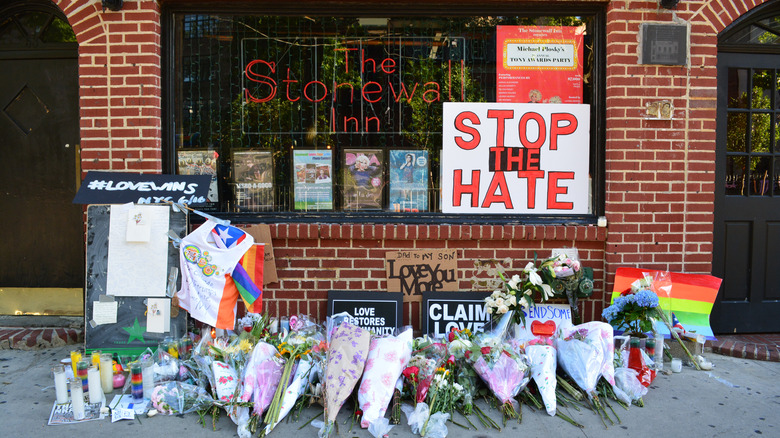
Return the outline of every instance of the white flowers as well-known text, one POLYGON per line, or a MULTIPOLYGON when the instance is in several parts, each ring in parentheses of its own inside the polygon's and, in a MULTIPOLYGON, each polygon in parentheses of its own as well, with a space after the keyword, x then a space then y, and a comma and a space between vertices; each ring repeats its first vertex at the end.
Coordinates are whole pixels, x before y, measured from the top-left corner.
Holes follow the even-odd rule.
POLYGON ((512 276, 511 280, 507 282, 507 284, 511 289, 518 290, 519 288, 519 284, 521 280, 520 276, 516 274, 512 276))

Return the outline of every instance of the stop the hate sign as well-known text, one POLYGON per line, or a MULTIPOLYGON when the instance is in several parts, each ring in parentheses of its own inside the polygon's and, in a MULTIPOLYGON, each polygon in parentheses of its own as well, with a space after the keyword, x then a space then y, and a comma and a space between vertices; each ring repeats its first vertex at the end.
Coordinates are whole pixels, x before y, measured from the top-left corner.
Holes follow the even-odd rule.
POLYGON ((442 208, 443 213, 509 214, 588 214, 589 192, 589 140, 590 112, 589 105, 573 104, 466 103, 443 103, 442 208))

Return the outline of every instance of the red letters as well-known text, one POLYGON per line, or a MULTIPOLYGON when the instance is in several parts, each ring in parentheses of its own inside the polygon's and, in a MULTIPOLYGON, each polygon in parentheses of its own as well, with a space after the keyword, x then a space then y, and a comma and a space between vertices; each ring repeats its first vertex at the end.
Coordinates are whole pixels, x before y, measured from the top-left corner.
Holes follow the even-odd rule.
POLYGON ((257 103, 267 102, 275 97, 277 89, 277 83, 270 77, 258 74, 252 71, 252 67, 257 64, 262 64, 268 67, 272 73, 275 73, 276 69, 275 63, 269 63, 263 60, 252 60, 246 67, 244 73, 248 80, 267 86, 271 88, 271 92, 268 96, 261 98, 257 98, 251 95, 247 89, 245 89, 245 96, 247 101, 257 103))
POLYGON ((550 171, 548 174, 547 209, 572 210, 573 208, 573 202, 560 202, 556 199, 559 194, 568 194, 568 187, 558 187, 558 181, 562 179, 574 180, 574 172, 556 172, 550 171))
POLYGON ((522 145, 527 148, 534 149, 540 149, 544 144, 546 140, 546 124, 542 115, 534 112, 528 112, 522 116, 518 125, 520 140, 522 145), (528 129, 527 125, 529 120, 533 120, 537 123, 538 129, 538 136, 535 142, 528 141, 527 134, 528 129))
POLYGON ((472 136, 472 140, 468 141, 464 140, 463 137, 456 136, 455 139, 456 144, 462 149, 467 150, 471 150, 479 146, 481 139, 479 132, 477 129, 470 126, 466 126, 462 121, 467 120, 475 125, 480 125, 479 117, 474 113, 470 111, 465 111, 457 115, 455 121, 455 128, 459 131, 472 136))
POLYGON ((497 172, 493 174, 493 178, 488 189, 481 207, 484 208, 489 208, 494 203, 503 203, 505 208, 510 210, 514 208, 512 203, 511 198, 504 174, 503 172, 497 172), (497 190, 500 190, 500 195, 495 194, 497 190))
POLYGON ((578 122, 575 116, 569 113, 552 113, 551 116, 550 141, 550 150, 557 150, 557 139, 559 135, 568 135, 573 133, 577 130, 578 122), (559 121, 565 121, 569 123, 563 127, 559 125, 559 121))
POLYGON ((458 208, 461 204, 461 199, 464 194, 471 196, 471 207, 478 207, 479 193, 480 170, 472 170, 471 180, 471 184, 463 184, 462 179, 462 170, 457 168, 454 172, 453 185, 453 194, 452 205, 458 208))
POLYGON ((505 132, 505 120, 510 119, 514 117, 514 110, 487 110, 487 117, 496 119, 497 123, 497 127, 496 146, 504 146, 505 132))

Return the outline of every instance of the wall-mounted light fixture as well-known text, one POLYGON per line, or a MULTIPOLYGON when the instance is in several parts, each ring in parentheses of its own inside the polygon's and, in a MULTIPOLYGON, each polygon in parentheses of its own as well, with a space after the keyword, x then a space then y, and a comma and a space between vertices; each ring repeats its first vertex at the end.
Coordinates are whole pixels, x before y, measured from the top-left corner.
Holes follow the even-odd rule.
POLYGON ((659 0, 659 2, 660 6, 666 9, 675 9, 677 5, 679 2, 679 0, 659 0))
POLYGON ((123 0, 102 0, 102 5, 104 13, 106 9, 113 11, 119 11, 122 9, 123 5, 123 0))

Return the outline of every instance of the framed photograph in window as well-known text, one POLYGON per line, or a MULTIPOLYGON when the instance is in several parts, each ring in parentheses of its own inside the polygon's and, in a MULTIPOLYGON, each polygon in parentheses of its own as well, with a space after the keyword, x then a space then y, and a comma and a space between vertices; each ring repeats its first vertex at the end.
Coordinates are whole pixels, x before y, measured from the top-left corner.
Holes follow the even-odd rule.
POLYGON ((380 149, 344 149, 342 157, 343 210, 377 210, 382 208, 382 196, 385 183, 383 171, 384 152, 380 149))
POLYGON ((233 150, 232 155, 232 169, 235 204, 237 211, 272 211, 274 207, 274 171, 271 151, 265 150, 233 150))
POLYGON ((333 162, 331 150, 301 150, 293 149, 293 182, 295 210, 310 211, 333 210, 333 162))
POLYGON ((420 212, 428 210, 428 187, 429 169, 428 150, 389 150, 389 210, 397 212, 420 212))
POLYGON ((177 156, 178 164, 177 169, 179 175, 211 175, 211 181, 207 198, 208 203, 216 203, 219 201, 217 177, 217 171, 218 167, 217 162, 219 155, 214 149, 182 149, 177 151, 177 156))

